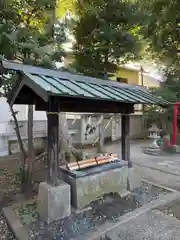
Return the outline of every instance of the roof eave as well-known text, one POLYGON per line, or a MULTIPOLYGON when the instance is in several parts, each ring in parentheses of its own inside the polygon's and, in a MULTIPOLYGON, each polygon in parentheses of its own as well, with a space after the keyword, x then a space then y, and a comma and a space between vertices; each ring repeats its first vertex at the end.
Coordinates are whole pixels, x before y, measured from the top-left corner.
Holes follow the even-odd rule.
POLYGON ((10 106, 14 106, 13 105, 19 93, 24 85, 24 81, 23 83, 22 79, 20 83, 17 87, 17 85, 13 87, 9 94, 8 95, 7 100, 10 106))
POLYGON ((23 77, 23 79, 25 83, 24 85, 25 85, 34 91, 37 95, 38 96, 42 98, 45 102, 48 102, 49 96, 48 92, 43 89, 37 84, 32 81, 29 74, 27 73, 22 73, 23 77))

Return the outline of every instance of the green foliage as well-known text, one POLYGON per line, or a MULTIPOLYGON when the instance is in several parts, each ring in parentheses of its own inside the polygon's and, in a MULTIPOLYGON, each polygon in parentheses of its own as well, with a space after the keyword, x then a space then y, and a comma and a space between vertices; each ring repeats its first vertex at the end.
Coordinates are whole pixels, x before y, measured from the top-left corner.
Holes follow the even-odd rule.
MULTIPOLYGON (((154 59, 164 65, 166 68, 165 74, 166 80, 162 85, 162 86, 155 91, 155 94, 173 103, 180 101, 180 86, 179 88, 180 80, 180 64, 179 66, 180 58, 180 40, 179 36, 180 22, 180 0, 154 0, 150 1, 146 0, 142 1, 139 0, 138 3, 140 9, 142 13, 141 29, 141 33, 144 37, 144 41, 146 41, 147 45, 146 51, 148 51, 154 59)), ((160 126, 165 124, 161 124, 166 122, 166 125, 170 123, 172 131, 173 113, 173 106, 166 110, 152 106, 146 109, 148 113, 149 119, 152 121, 161 122, 160 126)))
MULTIPOLYGON (((172 132, 173 114, 173 103, 179 102, 180 100, 180 70, 175 68, 167 68, 165 72, 165 78, 166 78, 165 82, 161 84, 161 86, 154 91, 154 95, 155 94, 159 97, 161 97, 166 100, 172 103, 172 105, 167 109, 162 109, 161 107, 153 106, 146 106, 145 111, 146 116, 151 123, 155 122, 162 128, 167 128, 170 133, 172 132)), ((180 120, 179 123, 180 125, 180 120)))
POLYGON ((142 32, 149 45, 149 51, 150 49, 154 57, 155 57, 162 62, 167 65, 179 65, 180 52, 180 41, 179 37, 180 21, 180 0, 154 0, 152 1, 140 1, 141 9, 144 14, 144 18, 142 32))
POLYGON ((91 1, 85 0, 83 1, 77 1, 76 10, 78 17, 74 31, 76 42, 74 47, 75 53, 75 61, 74 66, 78 72, 88 75, 99 77, 103 77, 106 72, 115 72, 118 63, 136 58, 139 50, 139 46, 138 42, 139 38, 139 27, 138 22, 139 22, 136 5, 130 1, 118 0, 95 0, 91 1))
MULTIPOLYGON (((61 47, 61 43, 65 41, 65 37, 64 24, 63 27, 58 23, 54 26, 55 18, 55 1, 42 0, 34 1, 21 1, 10 0, 6 2, 1 1, 0 3, 2 7, 0 10, 0 18, 1 22, 0 27, 0 54, 3 58, 31 65, 36 65, 48 68, 55 68, 55 61, 61 61, 65 53, 61 47)), ((15 79, 11 79, 3 76, 3 85, 6 94, 10 89, 15 79)))

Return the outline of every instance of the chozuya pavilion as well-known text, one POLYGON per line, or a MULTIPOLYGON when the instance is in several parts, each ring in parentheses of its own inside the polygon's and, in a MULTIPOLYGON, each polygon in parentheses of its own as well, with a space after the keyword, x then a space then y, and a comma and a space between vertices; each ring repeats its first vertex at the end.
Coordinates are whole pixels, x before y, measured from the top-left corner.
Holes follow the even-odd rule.
POLYGON ((71 204, 76 208, 83 208, 91 201, 101 194, 112 191, 122 193, 127 189, 129 181, 129 174, 133 168, 130 157, 130 140, 129 136, 130 126, 130 116, 134 111, 134 104, 155 104, 164 107, 169 106, 168 102, 149 93, 146 89, 139 86, 123 84, 113 81, 99 79, 62 72, 53 70, 13 63, 4 60, 1 65, 1 72, 14 71, 16 72, 17 79, 9 96, 8 100, 11 105, 16 104, 34 104, 37 111, 47 111, 48 131, 48 162, 49 172, 47 182, 39 184, 38 203, 38 210, 41 218, 46 221, 49 222, 62 218, 71 214, 71 204), (120 113, 122 117, 121 121, 122 127, 121 152, 120 159, 117 158, 111 162, 102 161, 96 157, 93 166, 85 168, 78 168, 58 166, 59 126, 58 113, 61 112, 102 113, 120 113), (61 181, 57 180, 61 175, 61 181))

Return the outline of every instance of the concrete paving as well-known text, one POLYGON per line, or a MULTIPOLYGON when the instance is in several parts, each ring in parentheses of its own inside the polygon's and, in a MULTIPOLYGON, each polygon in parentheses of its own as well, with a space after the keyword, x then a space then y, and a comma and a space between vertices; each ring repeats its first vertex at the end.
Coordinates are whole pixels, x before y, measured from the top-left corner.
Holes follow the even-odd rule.
POLYGON ((122 225, 118 228, 113 230, 107 234, 107 237, 114 240, 179 240, 180 232, 180 221, 173 217, 167 215, 165 216, 158 214, 160 213, 155 210, 151 210, 153 211, 147 212, 129 221, 122 225))

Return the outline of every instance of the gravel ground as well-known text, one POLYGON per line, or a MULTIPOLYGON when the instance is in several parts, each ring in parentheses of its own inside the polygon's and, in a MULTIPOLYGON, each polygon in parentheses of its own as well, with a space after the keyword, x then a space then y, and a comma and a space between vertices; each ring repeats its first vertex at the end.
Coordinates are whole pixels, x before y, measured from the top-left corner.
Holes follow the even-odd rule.
POLYGON ((2 214, 1 212, 0 214, 0 239, 3 240, 16 240, 15 238, 9 229, 9 228, 5 219, 2 214))
POLYGON ((2 210, 2 208, 12 204, 12 202, 13 204, 16 197, 17 196, 13 193, 6 195, 3 197, 2 198, 0 202, 0 240, 5 240, 3 239, 10 240, 16 240, 16 239, 12 233, 9 228, 6 220, 3 215, 2 210))
POLYGON ((2 213, 2 208, 12 204, 18 197, 18 195, 16 195, 19 191, 19 187, 16 183, 15 175, 11 174, 10 174, 6 171, 0 171, 0 240, 15 240, 15 238, 11 231, 10 230, 4 217, 2 213))
POLYGON ((61 240, 66 240, 80 236, 88 232, 94 231, 98 229, 98 227, 106 221, 116 221, 118 217, 139 207, 146 203, 158 198, 161 194, 166 195, 168 192, 155 187, 149 188, 146 183, 139 188, 135 189, 134 190, 131 195, 129 195, 123 198, 116 194, 112 194, 104 195, 103 198, 91 203, 91 210, 76 214, 72 214, 71 216, 59 221, 55 222, 52 224, 47 225, 38 220, 26 226, 29 231, 29 235, 35 240, 54 240, 52 239, 61 240))
MULTIPOLYGON (((20 163, 19 158, 13 156, 9 156, 7 157, 0 157, 0 240, 5 240, 3 239, 10 240, 15 240, 15 239, 12 233, 8 227, 7 223, 2 213, 2 208, 13 204, 13 203, 17 203, 22 200, 22 196, 19 195, 20 189, 19 183, 18 181, 17 174, 15 174, 19 171, 19 167, 20 163)), ((44 180, 44 176, 47 170, 45 168, 44 172, 43 169, 44 163, 40 161, 36 161, 36 169, 37 173, 35 175, 35 180, 38 180, 38 182, 44 180)))
POLYGON ((39 221, 37 221, 30 225, 30 229, 29 233, 32 238, 38 240, 42 239, 45 240, 55 239, 59 240, 64 239, 62 240, 67 240, 71 238, 77 237, 84 234, 86 232, 93 231, 97 230, 99 225, 103 224, 107 220, 115 220, 121 215, 125 213, 133 210, 137 208, 137 204, 132 200, 131 196, 122 199, 117 195, 113 196, 108 194, 101 199, 91 203, 92 210, 90 210, 77 214, 72 214, 71 216, 59 221, 55 222, 51 224, 47 225, 39 221))

